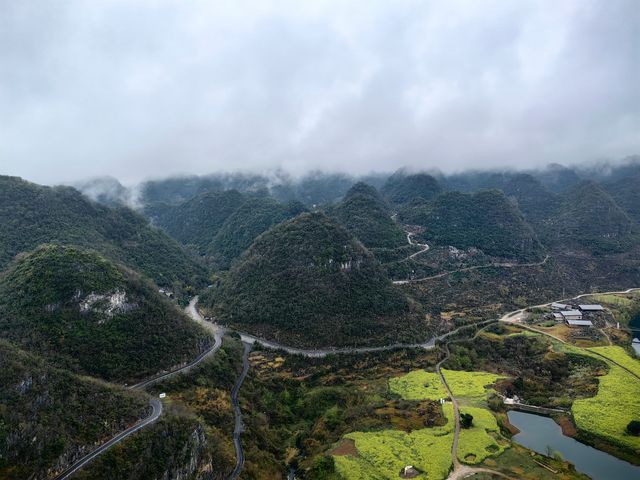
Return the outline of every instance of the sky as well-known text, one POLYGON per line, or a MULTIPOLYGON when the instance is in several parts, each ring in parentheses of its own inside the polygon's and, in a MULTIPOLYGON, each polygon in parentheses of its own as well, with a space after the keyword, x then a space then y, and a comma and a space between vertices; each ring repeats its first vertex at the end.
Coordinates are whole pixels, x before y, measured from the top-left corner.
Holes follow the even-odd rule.
POLYGON ((640 153, 640 9, 636 0, 537 0, 341 1, 53 0, 22 1, 0 0, 0 173, 49 184, 111 174, 125 183, 178 174, 204 174, 219 171, 265 171, 279 168, 297 175, 313 169, 359 174, 407 167, 451 172, 469 168, 532 167, 555 162, 569 164, 619 158, 640 153))

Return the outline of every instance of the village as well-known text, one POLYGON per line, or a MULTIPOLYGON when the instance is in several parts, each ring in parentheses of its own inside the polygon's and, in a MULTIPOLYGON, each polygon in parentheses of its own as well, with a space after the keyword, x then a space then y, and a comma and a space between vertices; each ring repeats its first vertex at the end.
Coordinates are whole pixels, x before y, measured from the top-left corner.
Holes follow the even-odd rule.
POLYGON ((531 324, 557 335, 567 341, 594 345, 608 342, 604 329, 613 328, 621 328, 612 313, 600 304, 590 303, 580 303, 576 300, 570 300, 565 303, 555 302, 543 307, 534 308, 529 311, 525 323, 531 324))

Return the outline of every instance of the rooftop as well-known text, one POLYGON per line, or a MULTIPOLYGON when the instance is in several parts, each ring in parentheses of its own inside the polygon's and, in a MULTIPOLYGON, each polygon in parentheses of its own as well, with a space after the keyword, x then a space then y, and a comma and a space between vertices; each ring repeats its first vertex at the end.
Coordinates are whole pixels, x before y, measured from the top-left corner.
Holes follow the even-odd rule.
POLYGON ((601 306, 603 305, 595 304, 585 304, 583 305, 579 305, 579 309, 585 311, 585 310, 592 311, 601 311, 605 309, 601 306))
POLYGON ((589 326, 589 327, 593 325, 591 321, 589 320, 567 320, 567 323, 571 326, 589 326))

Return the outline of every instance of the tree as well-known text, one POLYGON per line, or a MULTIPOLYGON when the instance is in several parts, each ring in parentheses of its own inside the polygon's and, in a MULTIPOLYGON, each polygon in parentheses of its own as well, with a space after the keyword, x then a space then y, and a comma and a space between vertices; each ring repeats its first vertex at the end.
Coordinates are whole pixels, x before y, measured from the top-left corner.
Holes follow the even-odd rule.
POLYGON ((640 421, 638 420, 633 420, 631 421, 630 421, 626 428, 627 433, 631 435, 638 436, 640 436, 640 421))
POLYGON ((460 415, 460 419, 461 427, 465 429, 471 428, 473 425, 473 416, 470 414, 465 413, 461 413, 460 415))

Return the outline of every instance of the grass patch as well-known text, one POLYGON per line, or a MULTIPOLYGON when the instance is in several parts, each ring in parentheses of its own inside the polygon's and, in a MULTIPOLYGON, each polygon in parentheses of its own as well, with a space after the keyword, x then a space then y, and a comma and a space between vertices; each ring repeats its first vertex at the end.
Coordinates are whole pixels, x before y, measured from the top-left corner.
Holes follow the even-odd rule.
POLYGON ((485 406, 487 394, 493 389, 491 387, 498 379, 505 378, 495 374, 484 372, 474 372, 450 370, 443 369, 442 371, 453 394, 456 398, 464 403, 476 406, 485 406))
POLYGON ((458 459, 462 462, 470 464, 475 464, 480 463, 490 456, 498 455, 504 451, 506 447, 497 442, 494 436, 498 434, 499 430, 496 419, 488 410, 482 408, 470 407, 461 407, 461 413, 467 413, 473 415, 473 426, 468 429, 461 429, 457 453, 458 459))
POLYGON ((389 388, 391 392, 397 394, 406 400, 421 400, 425 399, 438 400, 441 398, 448 398, 448 395, 438 375, 433 373, 422 370, 416 370, 402 376, 389 379, 389 388))
POLYGON ((590 300, 592 300, 596 303, 602 303, 612 305, 621 306, 625 306, 625 307, 633 305, 633 300, 629 298, 612 294, 597 294, 590 296, 590 300))

